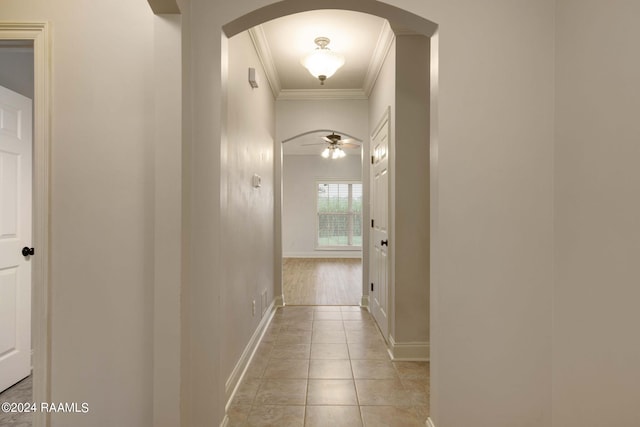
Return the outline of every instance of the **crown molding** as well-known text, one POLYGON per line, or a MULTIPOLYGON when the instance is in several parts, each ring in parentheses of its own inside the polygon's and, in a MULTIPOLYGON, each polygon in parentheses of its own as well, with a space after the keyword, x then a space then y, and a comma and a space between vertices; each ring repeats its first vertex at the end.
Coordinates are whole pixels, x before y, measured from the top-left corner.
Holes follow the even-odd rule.
POLYGON ((385 19, 381 31, 366 74, 364 80, 363 88, 367 97, 370 95, 383 66, 385 59, 389 52, 393 42, 395 35, 388 21, 385 19))
POLYGON ((368 97, 364 90, 360 89, 284 89, 280 91, 277 100, 306 100, 329 99, 343 100, 348 99, 368 99, 368 97))
POLYGON ((263 67, 274 97, 278 100, 301 100, 334 99, 340 100, 351 99, 368 99, 383 66, 386 57, 396 36, 388 21, 385 20, 382 27, 365 76, 362 89, 282 89, 279 77, 263 27, 259 25, 248 30, 251 39, 263 67))
POLYGON ((281 91, 281 85, 276 67, 275 66, 269 45, 264 32, 262 25, 259 25, 248 30, 251 39, 254 45, 257 54, 264 69, 267 79, 272 91, 274 98, 278 99, 281 91))

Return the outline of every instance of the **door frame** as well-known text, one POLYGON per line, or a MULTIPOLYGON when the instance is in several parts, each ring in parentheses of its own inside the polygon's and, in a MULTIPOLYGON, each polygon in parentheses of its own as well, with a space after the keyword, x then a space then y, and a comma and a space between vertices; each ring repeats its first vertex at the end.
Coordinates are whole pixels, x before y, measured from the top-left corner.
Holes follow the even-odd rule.
MULTIPOLYGON (((51 124, 50 86, 51 68, 50 35, 49 24, 45 22, 0 22, 0 40, 27 40, 33 42, 34 69, 33 133, 33 159, 32 242, 37 254, 32 259, 32 302, 31 307, 32 315, 31 335, 32 333, 33 402, 50 402, 50 350, 51 346, 50 331, 50 261, 50 158, 51 124)), ((33 427, 49 426, 49 416, 37 410, 33 418, 33 427)))
MULTIPOLYGON (((374 190, 374 169, 376 165, 372 163, 373 159, 374 138, 385 126, 387 129, 387 188, 386 202, 387 208, 387 237, 391 242, 395 242, 394 228, 395 220, 395 209, 392 203, 392 192, 395 192, 392 177, 396 173, 393 169, 395 165, 395 159, 391 157, 392 144, 395 144, 395 138, 392 139, 391 130, 391 106, 387 106, 371 132, 368 155, 372 160, 366 164, 369 169, 369 205, 370 203, 369 216, 370 220, 375 220, 373 211, 374 207, 372 194, 374 190)), ((391 320, 395 317, 394 294, 394 275, 395 267, 394 262, 395 258, 394 245, 392 244, 387 250, 387 262, 385 298, 386 306, 386 325, 381 328, 377 318, 372 309, 372 303, 371 292, 369 289, 369 309, 380 329, 385 340, 387 346, 391 345, 390 340, 391 320)), ((375 252, 374 227, 368 227, 369 237, 369 282, 373 284, 372 270, 375 263, 372 258, 375 252)))
MULTIPOLYGON (((284 168, 284 150, 283 145, 306 135, 322 132, 335 132, 356 140, 361 143, 361 151, 360 156, 361 170, 360 179, 363 186, 363 208, 362 215, 363 231, 361 253, 361 264, 362 268, 361 281, 361 295, 359 305, 364 308, 369 308, 369 295, 368 286, 369 272, 364 269, 365 261, 369 255, 368 235, 365 237, 364 224, 368 224, 370 220, 368 183, 365 183, 365 168, 369 166, 368 159, 369 142, 367 138, 363 140, 355 136, 337 129, 328 129, 320 128, 298 134, 274 143, 274 215, 275 219, 274 238, 275 268, 274 267, 275 305, 280 307, 286 304, 284 296, 283 267, 284 252, 283 247, 283 238, 284 182, 283 172, 284 168)), ((325 178, 330 180, 345 181, 339 178, 325 178)))

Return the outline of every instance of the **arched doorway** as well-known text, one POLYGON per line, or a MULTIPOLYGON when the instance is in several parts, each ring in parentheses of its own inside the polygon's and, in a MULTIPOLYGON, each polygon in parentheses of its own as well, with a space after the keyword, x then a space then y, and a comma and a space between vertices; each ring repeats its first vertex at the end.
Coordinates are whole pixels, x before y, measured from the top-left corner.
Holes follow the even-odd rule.
MULTIPOLYGON (((205 314, 205 302, 219 299, 220 288, 206 286, 210 277, 225 269, 234 268, 231 264, 223 266, 220 256, 224 249, 215 239, 221 214, 225 209, 225 201, 219 192, 219 185, 224 178, 216 175, 216 170, 211 168, 224 162, 219 148, 227 139, 224 105, 218 101, 225 100, 228 88, 226 84, 227 43, 229 38, 265 21, 290 14, 319 9, 344 9, 373 14, 388 19, 394 32, 405 34, 410 33, 430 37, 434 35, 437 27, 434 23, 396 7, 383 3, 359 0, 353 1, 329 1, 320 5, 306 0, 300 1, 289 0, 269 5, 228 21, 219 28, 214 21, 213 28, 207 28, 206 15, 192 14, 196 29, 192 35, 195 48, 192 52, 193 60, 199 65, 193 74, 192 86, 199 88, 199 93, 193 93, 194 141, 193 162, 192 229, 205 229, 211 232, 193 238, 191 249, 193 253, 191 268, 194 284, 189 297, 196 309, 191 317, 190 336, 191 342, 198 341, 204 356, 209 352, 213 355, 213 367, 211 358, 197 356, 193 362, 187 383, 190 390, 186 398, 193 397, 186 408, 192 420, 207 420, 218 421, 217 416, 221 411, 211 411, 211 401, 198 396, 198 391, 215 398, 217 407, 221 409, 224 383, 225 378, 217 364, 221 351, 216 345, 221 335, 227 333, 224 322, 217 310, 205 314), (218 28, 222 29, 220 48, 210 49, 211 44, 217 44, 218 28), (208 373, 219 381, 206 382, 203 373, 208 373), (200 324, 201 320, 213 326, 214 333, 200 324), (214 262, 201 254, 207 252, 213 254, 214 262), (206 53, 206 58, 199 57, 200 53, 206 53)), ((224 272, 219 283, 224 287, 225 279, 224 272)), ((431 55, 437 54, 433 49, 431 55)))

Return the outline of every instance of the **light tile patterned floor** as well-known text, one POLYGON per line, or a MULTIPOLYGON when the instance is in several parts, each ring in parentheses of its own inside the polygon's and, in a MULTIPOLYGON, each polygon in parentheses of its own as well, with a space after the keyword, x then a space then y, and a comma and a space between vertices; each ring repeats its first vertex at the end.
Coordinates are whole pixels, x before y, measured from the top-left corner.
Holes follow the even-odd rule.
POLYGON ((429 413, 429 364, 425 362, 391 362, 383 339, 369 312, 354 306, 287 306, 277 311, 236 394, 228 413, 230 426, 296 426, 401 427, 424 426, 429 413))

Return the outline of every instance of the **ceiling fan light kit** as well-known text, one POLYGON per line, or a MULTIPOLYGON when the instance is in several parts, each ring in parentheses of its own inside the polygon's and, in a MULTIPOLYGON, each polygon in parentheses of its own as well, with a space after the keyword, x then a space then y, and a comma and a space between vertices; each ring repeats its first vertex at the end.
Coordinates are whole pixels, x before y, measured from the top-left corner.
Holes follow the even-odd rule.
POLYGON ((328 135, 322 138, 324 140, 329 144, 323 151, 321 154, 322 158, 338 159, 342 158, 346 156, 346 154, 342 148, 340 147, 343 143, 340 135, 333 133, 330 135, 328 135))
MULTIPOLYGON (((355 142, 353 137, 344 138, 340 135, 333 132, 331 134, 319 137, 323 142, 301 144, 301 146, 307 146, 324 145, 324 148, 320 155, 324 158, 329 159, 339 159, 347 156, 347 152, 345 152, 344 148, 357 149, 361 148, 359 143, 363 142, 357 138, 355 142)), ((309 134, 314 132, 308 132, 304 134, 309 134)), ((292 141, 290 139, 282 142, 292 141)))
POLYGON ((342 158, 346 156, 346 153, 339 147, 337 147, 337 148, 333 150, 332 157, 332 159, 337 159, 342 158))
POLYGON ((346 156, 346 153, 339 147, 335 146, 331 146, 324 149, 321 155, 323 158, 338 159, 342 158, 346 156))
POLYGON ((330 42, 330 39, 326 37, 317 37, 314 41, 318 47, 312 52, 304 57, 301 61, 302 65, 309 71, 311 75, 320 80, 320 84, 324 86, 324 81, 332 76, 338 69, 344 65, 345 61, 344 57, 330 50, 327 46, 330 42))

